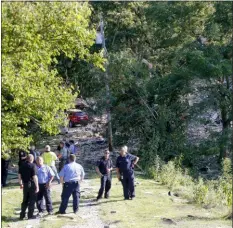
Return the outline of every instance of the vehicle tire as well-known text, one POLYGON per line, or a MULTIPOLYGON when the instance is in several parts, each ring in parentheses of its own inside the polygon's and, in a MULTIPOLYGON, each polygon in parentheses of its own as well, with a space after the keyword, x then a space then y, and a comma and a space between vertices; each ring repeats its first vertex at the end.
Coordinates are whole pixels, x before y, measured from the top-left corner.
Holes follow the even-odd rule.
POLYGON ((69 121, 69 126, 70 128, 74 127, 74 123, 71 121, 69 121))
POLYGON ((88 122, 85 122, 81 125, 86 126, 88 125, 88 122))

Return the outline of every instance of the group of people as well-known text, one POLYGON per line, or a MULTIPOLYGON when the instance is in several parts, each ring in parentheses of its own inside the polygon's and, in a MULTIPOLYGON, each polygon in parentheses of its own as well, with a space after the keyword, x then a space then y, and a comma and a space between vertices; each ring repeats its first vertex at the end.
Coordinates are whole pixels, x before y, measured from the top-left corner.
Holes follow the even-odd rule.
MULTIPOLYGON (((46 208, 49 215, 53 215, 53 208, 51 196, 51 184, 54 178, 57 178, 58 183, 62 183, 63 187, 61 197, 61 203, 58 212, 55 214, 65 214, 71 194, 73 198, 73 212, 78 213, 80 194, 80 184, 84 178, 85 174, 83 167, 80 164, 76 163, 76 157, 74 153, 68 153, 65 150, 65 143, 61 144, 57 155, 51 151, 49 144, 45 148, 45 152, 36 157, 36 164, 34 161, 34 156, 31 154, 27 154, 25 162, 20 163, 18 176, 20 187, 23 191, 23 200, 21 207, 20 219, 25 219, 26 210, 28 207, 28 219, 32 219, 43 215, 45 211, 44 204, 44 199, 46 208), (60 157, 60 163, 64 163, 60 170, 59 176, 54 162, 60 157), (39 213, 35 216, 33 215, 35 206, 36 205, 39 213)), ((116 164, 116 168, 117 176, 123 187, 124 197, 125 200, 133 199, 135 197, 134 182, 134 167, 138 161, 139 158, 127 152, 127 147, 125 146, 120 149, 120 155, 117 159, 116 164)), ((96 164, 96 170, 100 177, 101 185, 97 197, 97 201, 101 199, 104 193, 104 198, 109 198, 111 186, 113 165, 109 150, 105 150, 104 155, 96 164)))

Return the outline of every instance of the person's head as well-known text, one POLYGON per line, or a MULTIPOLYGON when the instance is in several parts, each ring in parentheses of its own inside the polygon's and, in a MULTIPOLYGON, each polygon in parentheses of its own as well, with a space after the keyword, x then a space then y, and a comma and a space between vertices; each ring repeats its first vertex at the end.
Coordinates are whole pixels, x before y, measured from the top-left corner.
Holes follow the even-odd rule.
POLYGON ((31 163, 33 163, 34 159, 33 155, 32 154, 28 154, 30 155, 27 155, 27 161, 31 163))
POLYGON ((128 147, 127 146, 123 146, 122 148, 121 146, 120 154, 121 156, 125 156, 128 150, 128 147))
POLYGON ((71 162, 75 162, 76 160, 76 156, 73 154, 72 153, 69 157, 69 161, 71 162))
POLYGON ((31 145, 30 148, 33 152, 35 150, 35 146, 33 145, 31 145))
POLYGON ((70 145, 71 144, 74 144, 74 140, 69 140, 70 145))
POLYGON ((107 148, 104 152, 104 155, 105 159, 108 159, 110 155, 110 153, 108 149, 107 148))
POLYGON ((51 149, 49 145, 47 145, 46 144, 45 149, 46 152, 50 152, 51 149))
POLYGON ((61 141, 59 144, 60 148, 63 148, 65 145, 65 143, 61 141))
POLYGON ((39 155, 36 159, 36 162, 38 166, 42 166, 44 162, 43 158, 40 156, 39 155))

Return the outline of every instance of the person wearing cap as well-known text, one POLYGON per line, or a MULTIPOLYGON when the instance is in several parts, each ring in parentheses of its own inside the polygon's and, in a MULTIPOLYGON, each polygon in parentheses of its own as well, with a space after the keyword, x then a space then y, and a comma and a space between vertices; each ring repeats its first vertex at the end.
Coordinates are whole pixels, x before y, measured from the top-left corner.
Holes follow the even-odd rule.
POLYGON ((117 159, 116 164, 116 169, 118 180, 122 182, 124 195, 125 200, 132 199, 135 197, 134 180, 134 167, 137 163, 139 159, 138 157, 128 153, 127 152, 128 149, 127 146, 123 146, 120 151, 120 155, 117 159))
POLYGON ((39 215, 42 215, 44 212, 43 198, 45 198, 46 205, 46 209, 49 215, 52 215, 53 213, 53 209, 52 205, 51 194, 50 190, 52 181, 54 177, 54 173, 52 169, 48 166, 44 164, 43 158, 40 156, 38 156, 36 160, 37 164, 38 175, 39 191, 37 197, 37 206, 39 213, 39 215))
POLYGON ((25 216, 26 210, 28 207, 28 219, 32 219, 37 217, 33 216, 34 210, 34 206, 36 201, 37 193, 39 192, 39 188, 37 174, 37 170, 36 166, 33 162, 34 160, 33 155, 29 154, 26 159, 26 162, 21 164, 20 168, 19 166, 18 176, 20 187, 23 191, 23 201, 21 205, 20 219, 23 220, 25 216))
POLYGON ((27 153, 27 152, 23 150, 20 150, 18 154, 19 156, 19 160, 18 164, 19 168, 25 161, 26 163, 27 153))
POLYGON ((72 193, 73 201, 73 212, 76 214, 78 211, 79 205, 80 187, 80 183, 84 178, 85 175, 83 167, 80 164, 76 163, 76 156, 72 153, 69 157, 69 164, 66 164, 63 168, 59 174, 60 176, 61 183, 63 184, 63 188, 61 198, 62 201, 59 210, 56 214, 65 214, 68 204, 69 199, 72 193))
POLYGON ((57 156, 53 151, 52 153, 51 149, 49 145, 47 145, 46 144, 45 151, 42 155, 43 161, 44 159, 44 164, 49 166, 53 171, 58 182, 59 185, 60 183, 60 179, 58 174, 57 169, 55 165, 55 161, 58 160, 57 156))
POLYGON ((96 171, 99 175, 101 179, 101 186, 98 193, 97 200, 98 201, 102 196, 105 189, 105 193, 104 196, 105 198, 109 198, 109 192, 111 188, 111 178, 112 180, 111 172, 113 169, 112 161, 110 158, 110 154, 109 150, 105 150, 104 152, 104 156, 96 163, 96 171))

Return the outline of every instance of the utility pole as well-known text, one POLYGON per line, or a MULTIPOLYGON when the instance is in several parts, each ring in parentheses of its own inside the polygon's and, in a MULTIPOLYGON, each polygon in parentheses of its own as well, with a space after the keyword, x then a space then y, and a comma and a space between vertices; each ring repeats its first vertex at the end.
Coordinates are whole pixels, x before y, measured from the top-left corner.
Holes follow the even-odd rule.
MULTIPOLYGON (((110 109, 111 105, 110 94, 109 82, 108 71, 108 64, 106 61, 105 66, 105 84, 106 88, 107 106, 107 114, 108 132, 108 139, 109 151, 113 151, 113 147, 112 132, 111 117, 111 113, 110 109)), ((102 15, 100 17, 100 30, 102 38, 102 47, 104 51, 104 57, 107 58, 107 50, 105 44, 104 27, 104 23, 102 15)))

